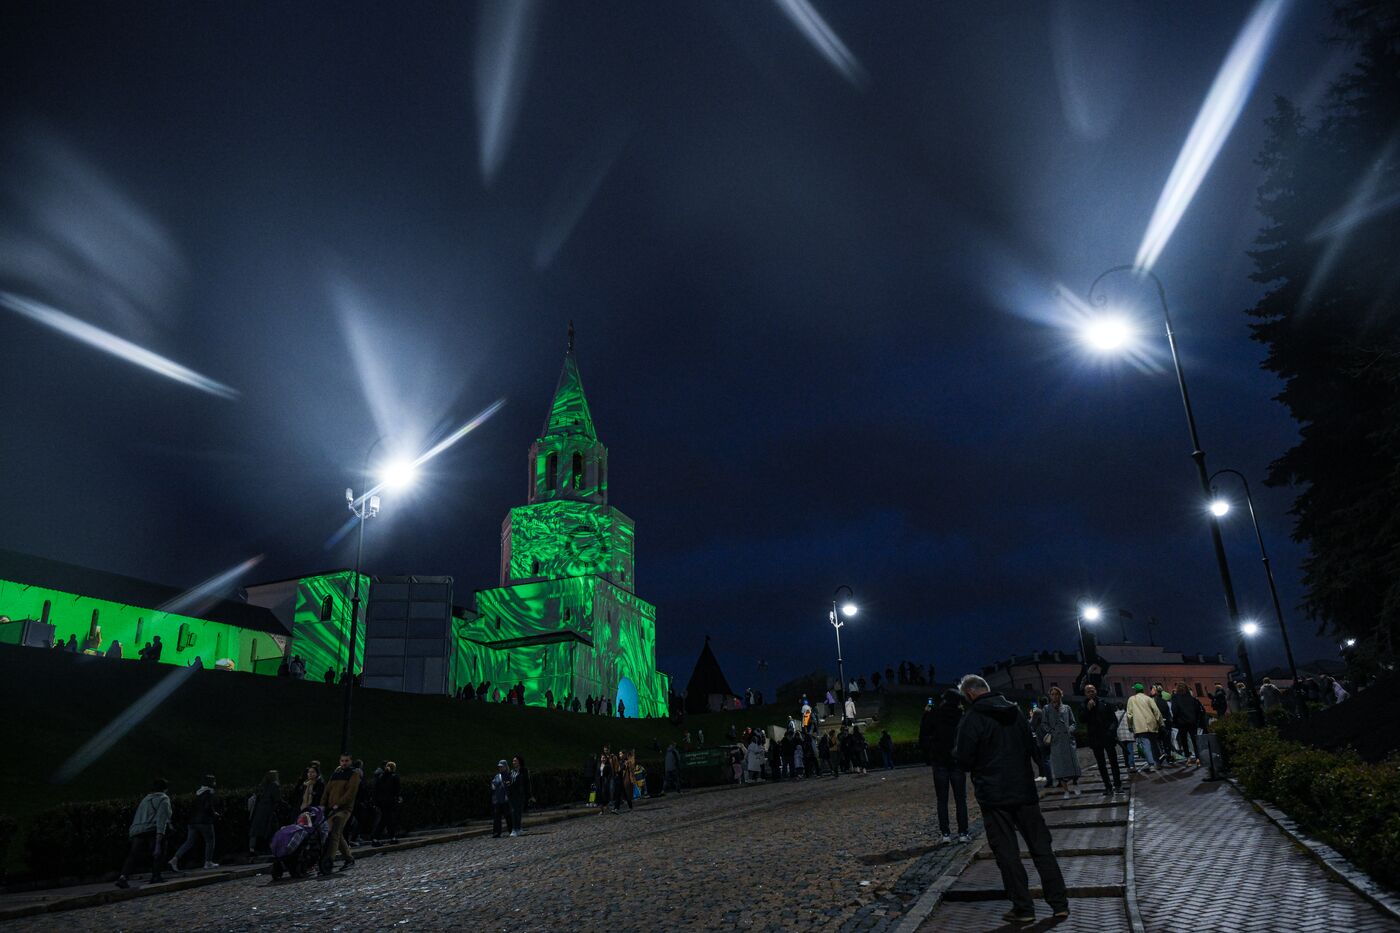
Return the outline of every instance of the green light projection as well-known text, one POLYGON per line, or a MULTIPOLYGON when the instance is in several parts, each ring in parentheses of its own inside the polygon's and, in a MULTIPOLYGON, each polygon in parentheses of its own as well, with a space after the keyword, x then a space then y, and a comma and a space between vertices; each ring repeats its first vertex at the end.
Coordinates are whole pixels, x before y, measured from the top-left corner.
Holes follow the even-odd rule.
POLYGON ((607 449, 599 441, 570 346, 543 435, 531 446, 532 481, 527 505, 512 509, 502 527, 501 586, 476 593, 476 613, 455 620, 454 686, 488 679, 504 693, 518 681, 525 685, 528 704, 544 705, 546 689, 556 697, 617 697, 619 684, 625 678, 635 685, 639 709, 628 710, 628 715, 665 716, 669 679, 655 668, 655 607, 634 594, 635 530, 633 520, 607 504, 607 449))
MULTIPOLYGON (((346 644, 349 634, 354 574, 350 570, 300 579, 297 583, 295 608, 292 623, 293 644, 290 653, 300 656, 306 663, 307 679, 321 679, 328 668, 339 672, 346 667, 346 644)), ((369 578, 362 573, 360 583, 360 624, 356 627, 355 670, 360 670, 363 663, 365 628, 364 620, 369 590, 369 578)))
POLYGON ((231 660, 237 670, 273 673, 288 640, 285 636, 143 607, 133 606, 12 581, 0 580, 0 614, 15 620, 43 618, 45 603, 49 603, 49 622, 55 625, 55 639, 64 641, 75 635, 80 648, 105 656, 114 641, 119 643, 122 658, 134 658, 142 647, 159 634, 163 645, 161 663, 187 666, 198 658, 207 669, 223 658, 231 660))
POLYGON ((597 574, 627 588, 632 588, 634 532, 633 521, 615 508, 568 500, 554 500, 512 509, 507 520, 504 545, 506 549, 507 581, 544 577, 549 578, 597 574))

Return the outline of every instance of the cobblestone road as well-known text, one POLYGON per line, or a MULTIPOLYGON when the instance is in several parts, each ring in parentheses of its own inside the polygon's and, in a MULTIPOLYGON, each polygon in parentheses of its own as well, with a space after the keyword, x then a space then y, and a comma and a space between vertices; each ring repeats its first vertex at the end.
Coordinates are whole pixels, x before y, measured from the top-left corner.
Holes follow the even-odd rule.
POLYGON ((669 797, 643 803, 629 814, 583 817, 529 830, 520 839, 473 839, 360 860, 352 871, 329 878, 271 884, 264 876, 16 922, 9 929, 150 930, 334 929, 611 930, 735 929, 758 930, 875 930, 892 928, 904 909, 959 847, 936 845, 931 775, 925 767, 669 797))

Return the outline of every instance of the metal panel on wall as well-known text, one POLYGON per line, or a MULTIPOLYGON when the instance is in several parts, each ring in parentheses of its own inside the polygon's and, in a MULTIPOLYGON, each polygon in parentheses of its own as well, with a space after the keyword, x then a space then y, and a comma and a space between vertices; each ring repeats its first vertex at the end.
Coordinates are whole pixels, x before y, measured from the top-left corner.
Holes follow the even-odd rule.
POLYGON ((424 576, 373 577, 370 589, 365 653, 364 684, 368 687, 423 694, 446 694, 450 692, 452 577, 424 576))

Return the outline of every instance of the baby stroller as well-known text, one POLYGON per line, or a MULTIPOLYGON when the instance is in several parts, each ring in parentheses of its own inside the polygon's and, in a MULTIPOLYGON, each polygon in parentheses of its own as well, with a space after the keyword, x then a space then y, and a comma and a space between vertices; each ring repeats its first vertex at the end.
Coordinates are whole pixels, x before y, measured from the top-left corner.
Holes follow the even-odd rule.
POLYGON ((295 822, 279 829, 271 839, 270 848, 273 856, 272 877, 274 881, 280 880, 284 872, 295 878, 305 877, 318 863, 329 834, 330 827, 321 808, 312 806, 298 815, 295 822))

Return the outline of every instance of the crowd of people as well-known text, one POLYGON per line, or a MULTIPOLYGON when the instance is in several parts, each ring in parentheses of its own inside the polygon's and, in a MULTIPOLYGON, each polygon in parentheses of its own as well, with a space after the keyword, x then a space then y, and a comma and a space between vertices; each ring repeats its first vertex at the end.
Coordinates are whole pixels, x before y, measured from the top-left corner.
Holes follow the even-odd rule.
MULTIPOLYGON (((545 690, 543 696, 545 709, 558 711, 583 712, 592 715, 625 717, 628 711, 625 700, 617 698, 615 702, 608 696, 595 697, 590 694, 582 700, 575 695, 556 696, 551 688, 545 690)), ((488 680, 483 680, 475 686, 469 681, 457 689, 455 699, 470 701, 500 703, 522 706, 527 705, 527 691, 523 681, 507 687, 503 694, 500 686, 488 680)))
MULTIPOLYGON (((337 766, 325 776, 319 761, 310 761, 297 781, 284 785, 277 770, 268 771, 246 802, 249 818, 248 855, 251 860, 270 855, 276 863, 282 857, 275 842, 281 831, 297 824, 325 825, 324 839, 319 849, 318 868, 324 875, 333 872, 335 855, 342 857, 342 871, 354 866, 351 845, 397 843, 402 787, 396 762, 386 760, 367 776, 363 761, 341 754, 337 766)), ((181 875, 184 858, 197 849, 202 857, 195 864, 209 870, 220 866, 214 860, 217 823, 224 815, 214 774, 202 776, 186 826, 185 841, 171 854, 167 842, 173 823, 168 781, 158 778, 137 806, 128 830, 129 850, 115 886, 127 889, 130 875, 148 861, 151 869, 150 883, 163 883, 166 874, 181 875)))

